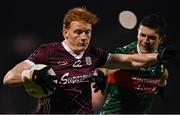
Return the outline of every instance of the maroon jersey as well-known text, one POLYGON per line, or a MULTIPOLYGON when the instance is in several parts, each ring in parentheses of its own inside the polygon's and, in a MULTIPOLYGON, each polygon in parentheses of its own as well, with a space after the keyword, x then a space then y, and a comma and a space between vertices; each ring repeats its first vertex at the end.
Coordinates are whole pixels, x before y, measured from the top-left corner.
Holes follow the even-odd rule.
POLYGON ((107 60, 108 56, 108 52, 104 50, 90 46, 87 49, 82 55, 78 57, 78 56, 67 50, 67 46, 63 43, 58 43, 54 42, 54 43, 45 44, 41 46, 28 57, 28 59, 32 61, 36 64, 44 64, 48 65, 53 68, 57 76, 59 81, 59 85, 53 94, 48 97, 40 99, 39 102, 39 113, 68 113, 81 114, 85 113, 88 114, 92 113, 91 96, 91 89, 90 82, 85 81, 84 79, 88 78, 96 68, 104 65, 107 60))

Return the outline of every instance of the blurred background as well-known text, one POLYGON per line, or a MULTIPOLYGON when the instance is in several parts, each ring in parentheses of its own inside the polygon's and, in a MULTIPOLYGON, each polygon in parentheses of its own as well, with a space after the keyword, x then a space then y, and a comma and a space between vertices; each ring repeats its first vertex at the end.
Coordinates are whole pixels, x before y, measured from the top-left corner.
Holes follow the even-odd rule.
MULTIPOLYGON (((70 9, 74 7, 80 6, 87 7, 91 11, 97 14, 100 19, 100 21, 93 27, 92 42, 98 47, 104 48, 110 52, 114 52, 116 47, 120 47, 130 43, 136 40, 137 29, 139 22, 143 16, 153 13, 157 13, 165 18, 167 22, 167 44, 173 45, 179 49, 180 47, 180 42, 178 34, 180 24, 179 19, 180 14, 177 12, 180 10, 177 1, 163 0, 93 0, 48 0, 44 1, 36 0, 37 1, 29 0, 16 0, 12 1, 8 0, 0 0, 0 26, 1 30, 0 39, 0 50, 1 54, 0 59, 0 113, 30 113, 34 110, 36 103, 36 99, 32 97, 27 94, 23 87, 13 88, 3 86, 2 81, 4 76, 14 65, 27 58, 31 52, 41 44, 44 43, 56 41, 63 41, 61 33, 62 27, 62 21, 65 13, 70 9)), ((169 66, 169 71, 170 75, 168 80, 168 84, 165 90, 165 98, 163 99, 158 96, 154 96, 153 104, 152 113, 180 113, 180 90, 178 89, 180 86, 180 73, 179 69, 178 64, 180 64, 180 52, 171 62, 169 66)))

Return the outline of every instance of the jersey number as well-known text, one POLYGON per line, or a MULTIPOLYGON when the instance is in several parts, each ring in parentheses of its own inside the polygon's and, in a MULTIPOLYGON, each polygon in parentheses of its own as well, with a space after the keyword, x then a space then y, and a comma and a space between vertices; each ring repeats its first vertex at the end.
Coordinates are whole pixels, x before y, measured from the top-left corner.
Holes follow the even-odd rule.
POLYGON ((73 67, 82 67, 81 62, 81 60, 79 60, 75 61, 75 63, 73 65, 73 67))

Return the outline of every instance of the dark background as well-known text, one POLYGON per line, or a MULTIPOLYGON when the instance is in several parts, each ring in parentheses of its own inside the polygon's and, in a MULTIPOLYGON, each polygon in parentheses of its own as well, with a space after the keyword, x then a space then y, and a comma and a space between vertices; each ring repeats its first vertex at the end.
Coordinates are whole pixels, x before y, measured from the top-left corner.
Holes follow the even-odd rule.
MULTIPOLYGON (((125 10, 129 10, 135 13, 137 17, 138 23, 142 17, 148 14, 156 13, 162 16, 166 19, 168 25, 167 32, 168 40, 167 38, 167 43, 175 46, 179 49, 180 48, 179 41, 179 19, 180 14, 178 13, 180 9, 178 5, 178 1, 166 0, 57 0, 59 1, 51 0, 42 1, 36 0, 37 1, 29 0, 22 0, 24 1, 14 0, 10 1, 6 0, 7 1, 0 1, 0 27, 1 31, 0 38, 0 53, 1 51, 0 60, 0 113, 30 113, 35 107, 36 99, 28 95, 25 91, 23 87, 13 88, 3 86, 2 81, 5 74, 10 69, 16 64, 23 60, 38 46, 43 43, 54 41, 63 41, 61 34, 63 15, 70 9, 77 6, 82 6, 86 7, 91 11, 97 14, 100 19, 98 23, 93 29, 92 42, 97 46, 106 49, 111 52, 114 52, 115 48, 123 46, 132 42, 136 40, 136 36, 138 24, 134 29, 126 29, 121 26, 118 21, 118 16, 120 12, 125 10)), ((180 113, 180 94, 179 90, 180 84, 180 73, 178 70, 178 66, 180 57, 179 53, 171 62, 169 66, 169 74, 168 84, 165 90, 165 98, 161 99, 159 96, 155 96, 153 103, 152 113, 180 113)))

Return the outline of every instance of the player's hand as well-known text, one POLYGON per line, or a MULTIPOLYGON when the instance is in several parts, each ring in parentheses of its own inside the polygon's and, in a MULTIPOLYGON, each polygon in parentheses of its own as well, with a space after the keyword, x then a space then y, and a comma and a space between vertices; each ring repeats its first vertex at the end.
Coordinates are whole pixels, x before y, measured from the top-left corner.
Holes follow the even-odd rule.
POLYGON ((22 80, 25 81, 34 81, 34 82, 42 87, 45 93, 48 93, 48 90, 53 92, 55 89, 58 83, 58 81, 56 75, 51 73, 50 70, 51 68, 48 66, 46 66, 42 65, 44 66, 39 65, 41 66, 37 65, 38 66, 34 65, 36 66, 30 69, 31 70, 26 70, 22 72, 22 80))
POLYGON ((106 87, 107 77, 105 76, 101 73, 97 73, 95 74, 90 77, 84 80, 87 80, 93 83, 94 83, 92 87, 95 88, 94 91, 95 93, 99 91, 99 89, 104 96, 105 89, 106 87))
POLYGON ((177 49, 173 46, 165 46, 167 47, 160 48, 158 49, 158 53, 157 57, 159 62, 161 62, 165 60, 166 61, 168 61, 174 57, 177 53, 177 49))
POLYGON ((34 70, 32 77, 33 80, 43 88, 44 92, 47 92, 48 93, 47 89, 53 92, 55 89, 57 85, 57 77, 54 75, 50 75, 48 71, 50 68, 51 67, 47 66, 45 67, 40 70, 34 70))
POLYGON ((161 87, 159 85, 156 89, 156 94, 159 95, 163 100, 165 97, 165 93, 164 95, 165 91, 165 87, 161 87))
POLYGON ((92 76, 92 80, 91 78, 92 82, 96 83, 93 85, 93 88, 95 88, 94 92, 96 93, 97 92, 100 90, 103 95, 105 94, 105 90, 106 86, 107 78, 106 76, 100 76, 102 75, 94 76, 96 75, 92 76))

